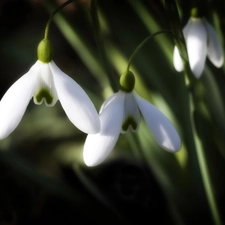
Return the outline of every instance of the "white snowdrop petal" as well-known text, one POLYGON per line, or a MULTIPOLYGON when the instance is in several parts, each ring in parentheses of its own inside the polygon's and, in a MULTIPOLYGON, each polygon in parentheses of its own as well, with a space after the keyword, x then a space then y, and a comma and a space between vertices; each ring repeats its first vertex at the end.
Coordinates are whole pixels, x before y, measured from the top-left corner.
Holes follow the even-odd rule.
POLYGON ((84 146, 83 155, 84 161, 88 167, 94 166, 98 165, 104 161, 108 156, 114 147, 118 139, 120 132, 123 117, 124 105, 124 94, 119 92, 114 96, 114 97, 110 104, 107 105, 101 113, 100 116, 101 129, 100 133, 96 134, 89 134, 86 139, 84 146))
POLYGON ((30 101, 33 95, 35 85, 36 81, 36 76, 38 72, 39 68, 37 63, 35 63, 28 72, 16 81, 7 91, 1 100, 0 105, 0 139, 6 138, 18 125, 21 120, 30 101))
POLYGON ((38 60, 39 67, 40 67, 35 88, 34 95, 34 99, 33 99, 35 104, 40 105, 44 102, 46 106, 51 107, 55 105, 58 99, 58 98, 54 83, 53 78, 52 72, 49 63, 44 63, 38 60), (36 96, 40 95, 39 97, 36 96))
MULTIPOLYGON (((183 71, 184 68, 182 59, 181 57, 177 46, 175 46, 174 49, 173 58, 174 68, 179 72, 183 71)), ((183 31, 183 34, 186 41, 186 39, 187 35, 189 27, 190 27, 191 22, 190 18, 187 23, 184 27, 182 31, 183 31)))
POLYGON ((176 130, 172 124, 166 116, 156 107, 147 101, 136 94, 135 95, 135 96, 137 103, 146 123, 155 139, 160 146, 166 150, 171 152, 175 152, 181 149, 181 141, 179 136, 176 130))
POLYGON ((119 131, 116 133, 111 133, 111 135, 95 134, 89 134, 86 139, 84 147, 83 156, 85 164, 90 167, 96 166, 102 163, 108 156, 116 144, 117 141, 119 137, 120 132, 119 131))
POLYGON ((216 32, 212 26, 208 23, 206 19, 204 19, 205 26, 207 30, 208 36, 208 56, 209 60, 217 67, 220 68, 223 64, 224 61, 223 50, 216 32))
POLYGON ((124 115, 121 129, 121 133, 125 133, 130 129, 134 132, 138 131, 140 122, 140 114, 136 101, 134 97, 133 92, 129 93, 127 93, 125 94, 124 107, 124 115), (125 127, 122 126, 126 125, 125 126, 125 127), (124 128, 126 129, 123 129, 124 128))
POLYGON ((186 39, 188 32, 189 29, 191 24, 192 24, 192 19, 190 18, 187 23, 184 27, 182 31, 183 31, 184 38, 186 39))
POLYGON ((203 19, 197 18, 191 18, 191 23, 187 32, 186 42, 189 60, 190 65, 191 69, 196 77, 196 79, 200 77, 203 71, 205 64, 206 57, 207 53, 207 34, 203 19))
POLYGON ((99 111, 99 114, 103 111, 105 107, 107 107, 110 103, 111 105, 112 100, 113 102, 114 100, 118 94, 119 93, 115 93, 113 94, 108 98, 104 101, 99 111))
POLYGON ((179 72, 183 71, 183 64, 182 59, 181 57, 178 49, 176 45, 174 48, 173 58, 174 68, 177 69, 175 70, 179 72))
POLYGON ((85 92, 75 81, 60 70, 53 61, 50 64, 57 93, 60 102, 65 112, 70 120, 77 128, 86 133, 98 133, 100 130, 100 125, 99 116, 93 104, 88 96, 85 92))

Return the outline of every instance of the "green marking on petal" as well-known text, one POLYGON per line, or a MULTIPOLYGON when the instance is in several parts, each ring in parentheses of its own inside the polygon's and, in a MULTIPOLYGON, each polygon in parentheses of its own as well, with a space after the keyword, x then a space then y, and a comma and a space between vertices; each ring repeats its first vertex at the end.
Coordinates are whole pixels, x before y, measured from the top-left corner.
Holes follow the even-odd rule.
POLYGON ((46 101, 46 103, 50 105, 53 101, 53 97, 49 91, 48 89, 41 89, 35 96, 36 101, 39 103, 41 103, 44 98, 46 101))
POLYGON ((127 131, 128 130, 130 126, 134 129, 132 130, 136 130, 138 125, 137 124, 133 117, 132 116, 128 116, 125 121, 124 121, 122 125, 122 129, 123 131, 127 131))

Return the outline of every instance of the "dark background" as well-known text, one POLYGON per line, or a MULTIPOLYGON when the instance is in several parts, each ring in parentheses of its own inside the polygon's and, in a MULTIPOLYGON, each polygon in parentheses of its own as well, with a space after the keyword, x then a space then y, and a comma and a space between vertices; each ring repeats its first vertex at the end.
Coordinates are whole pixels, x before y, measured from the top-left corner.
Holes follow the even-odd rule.
MULTIPOLYGON (((31 101, 23 119, 17 129, 5 140, 0 141, 0 225, 15 225, 32 224, 36 225, 55 224, 181 224, 213 224, 202 186, 201 181, 195 187, 177 190, 182 192, 183 199, 177 193, 177 199, 168 199, 154 172, 144 159, 136 159, 132 156, 120 155, 95 168, 89 168, 82 164, 81 150, 86 135, 79 131, 68 121, 59 102, 52 108, 37 106, 31 101)), ((49 0, 0 0, 0 96, 2 97, 9 87, 31 67, 37 61, 36 50, 37 46, 44 36, 44 31, 49 15, 49 5, 56 6, 64 2, 49 0)), ((182 110, 177 106, 182 101, 176 88, 182 79, 174 70, 172 65, 163 58, 158 59, 162 52, 154 41, 152 45, 148 45, 134 62, 143 76, 143 80, 151 91, 162 94, 167 103, 172 105, 172 111, 181 122, 182 110), (155 73, 152 78, 149 74, 156 72, 155 68, 159 68, 159 73, 163 73, 162 78, 155 73), (171 95, 166 95, 163 91, 167 87, 171 95), (150 60, 153 66, 150 72, 148 65, 150 60), (174 99, 178 99, 178 103, 173 103, 174 99), (164 85, 159 84, 164 79, 164 85), (151 55, 148 59, 147 54, 151 55)), ((126 57, 129 57, 140 42, 150 34, 131 6, 130 1, 109 1, 99 0, 99 7, 109 22, 109 31, 103 34, 120 49, 126 57)), ((98 110, 103 100, 103 96, 97 96, 104 91, 96 78, 65 37, 56 24, 52 23, 49 36, 54 48, 54 60, 61 70, 68 74, 91 93, 98 110)), ((94 51, 94 55, 98 58, 97 46, 90 19, 87 15, 89 11, 89 1, 74 1, 62 11, 64 16, 89 44, 94 51)), ((214 143, 209 141, 208 146, 214 153, 208 153, 212 160, 213 180, 217 184, 216 194, 221 214, 224 218, 224 161, 214 143)), ((142 4, 148 10, 164 29, 169 29, 169 24, 164 7, 163 1, 151 0, 142 0, 142 4)), ((192 1, 178 1, 183 12, 182 25, 186 23, 192 5, 192 1)), ((130 148, 126 141, 120 139, 117 149, 129 152, 130 148)), ((216 78, 218 83, 224 84, 224 78, 221 70, 216 78)), ((111 71, 116 78, 120 75, 110 63, 111 71)), ((224 1, 209 1, 218 8, 224 1)), ((170 44, 169 49, 173 50, 173 38, 167 38, 170 44)), ((207 134, 211 137, 211 129, 207 134)), ((181 131, 181 135, 185 135, 185 131, 181 131)))

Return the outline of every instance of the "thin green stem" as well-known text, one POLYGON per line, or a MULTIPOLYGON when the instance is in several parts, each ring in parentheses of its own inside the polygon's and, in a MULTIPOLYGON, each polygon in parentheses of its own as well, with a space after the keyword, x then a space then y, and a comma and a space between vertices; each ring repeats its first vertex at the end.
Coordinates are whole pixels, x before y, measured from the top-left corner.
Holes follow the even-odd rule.
POLYGON ((130 58, 129 59, 126 71, 129 71, 129 69, 131 65, 133 59, 140 50, 149 40, 158 35, 164 33, 168 33, 172 34, 172 32, 168 30, 162 30, 164 31, 159 31, 155 33, 150 35, 142 41, 132 54, 130 58))
POLYGON ((49 18, 47 23, 46 26, 44 35, 44 39, 48 39, 48 37, 50 25, 54 16, 63 8, 72 2, 76 0, 69 0, 65 2, 56 9, 55 9, 49 18))
POLYGON ((222 225, 222 224, 218 208, 216 202, 215 198, 214 193, 212 182, 210 176, 209 170, 207 164, 206 157, 204 151, 203 145, 201 140, 198 136, 196 129, 196 127, 193 116, 196 105, 193 94, 192 95, 190 98, 191 98, 191 103, 190 101, 191 107, 191 114, 192 118, 191 118, 193 134, 196 148, 197 158, 202 178, 203 184, 205 191, 207 199, 209 205, 213 220, 215 225, 222 225))
POLYGON ((100 24, 98 15, 97 0, 91 0, 90 11, 90 13, 92 21, 93 29, 96 41, 97 46, 101 61, 102 66, 109 80, 111 86, 114 92, 118 91, 118 79, 117 77, 113 75, 111 66, 109 61, 105 50, 103 38, 102 36, 100 24))
MULTIPOLYGON (((167 180, 170 184, 168 189, 168 185, 165 185, 166 178, 170 177, 169 170, 164 170, 162 167, 163 163, 158 161, 156 157, 149 152, 149 143, 143 135, 141 133, 139 136, 135 133, 128 132, 126 135, 130 145, 130 147, 134 156, 137 161, 137 159, 141 162, 142 162, 146 163, 153 172, 155 176, 163 190, 168 201, 169 206, 170 204, 169 211, 171 212, 172 218, 175 224, 183 225, 184 223, 182 218, 176 205, 176 203, 171 193, 172 190, 175 190, 175 184, 176 183, 169 179, 167 180), (165 175, 165 171, 167 171, 166 173, 165 175), (141 136, 142 138, 139 137, 141 136)), ((147 140, 149 140, 148 137, 147 140)), ((175 173, 172 174, 175 175, 175 173)), ((176 194, 178 194, 177 191, 176 194)))
POLYGON ((211 212, 215 225, 222 225, 222 223, 220 217, 218 208, 216 202, 213 189, 212 184, 210 177, 204 152, 203 148, 199 139, 197 137, 196 139, 196 147, 199 164, 202 176, 204 186, 207 197, 208 202, 211 210, 211 212))

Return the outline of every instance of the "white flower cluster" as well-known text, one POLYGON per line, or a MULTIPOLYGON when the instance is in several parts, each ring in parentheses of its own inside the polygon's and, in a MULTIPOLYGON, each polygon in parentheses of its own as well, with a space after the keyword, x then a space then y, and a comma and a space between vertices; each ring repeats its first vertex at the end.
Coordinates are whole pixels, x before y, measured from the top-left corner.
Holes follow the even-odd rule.
MULTIPOLYGON (((44 40, 40 46, 40 56, 37 61, 28 72, 15 82, 8 90, 2 98, 0 102, 0 139, 6 138, 17 126, 21 120, 32 97, 33 97, 34 103, 39 105, 44 102, 47 106, 54 106, 58 99, 71 122, 80 130, 88 134, 87 138, 84 145, 83 157, 87 166, 96 166, 105 160, 115 146, 120 134, 125 133, 129 130, 134 132, 138 130, 140 121, 142 115, 148 127, 157 143, 166 150, 172 152, 178 151, 181 147, 181 140, 176 130, 167 117, 157 108, 134 92, 134 79, 126 91, 128 81, 125 85, 125 89, 121 88, 118 92, 109 97, 103 104, 98 114, 93 104, 88 96, 85 92, 75 81, 60 70, 51 58, 51 47, 48 40, 44 40)), ((223 63, 223 51, 213 27, 203 18, 190 18, 188 24, 184 27, 183 31, 186 43, 190 66, 195 76, 199 78, 203 71, 207 54, 212 63, 217 67, 221 67, 223 63)), ((183 71, 183 64, 179 53, 177 47, 174 48, 174 65, 177 71, 183 71)), ((129 74, 132 78, 132 73, 128 71, 129 74)))
POLYGON ((154 106, 139 96, 133 91, 129 93, 121 91, 113 95, 104 102, 100 111, 99 116, 93 104, 85 92, 75 81, 60 70, 54 62, 44 63, 38 60, 31 68, 28 72, 15 82, 8 90, 2 98, 0 104, 0 139, 6 138, 17 126, 21 120, 32 97, 34 98, 34 103, 39 105, 44 102, 48 106, 54 106, 58 99, 59 100, 65 112, 72 123, 82 131, 88 134, 84 147, 84 161, 89 166, 94 166, 100 164, 109 154, 114 147, 118 139, 120 132, 125 133, 130 127, 132 131, 137 131, 140 123, 140 111, 158 144, 169 151, 176 151, 180 149, 181 145, 180 139, 175 129, 167 118, 154 106))

